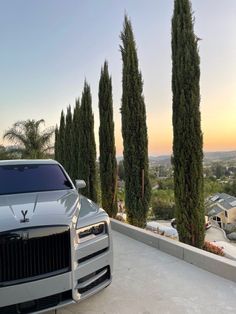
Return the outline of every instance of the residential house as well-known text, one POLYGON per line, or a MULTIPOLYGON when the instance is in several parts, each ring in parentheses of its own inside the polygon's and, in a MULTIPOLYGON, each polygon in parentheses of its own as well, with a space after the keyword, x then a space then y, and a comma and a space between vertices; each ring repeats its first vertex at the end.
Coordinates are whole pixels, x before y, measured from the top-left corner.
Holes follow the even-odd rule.
POLYGON ((212 219, 218 223, 218 224, 221 228, 225 228, 227 224, 236 224, 236 197, 229 195, 225 193, 217 193, 209 198, 207 202, 207 213, 210 219, 212 219))

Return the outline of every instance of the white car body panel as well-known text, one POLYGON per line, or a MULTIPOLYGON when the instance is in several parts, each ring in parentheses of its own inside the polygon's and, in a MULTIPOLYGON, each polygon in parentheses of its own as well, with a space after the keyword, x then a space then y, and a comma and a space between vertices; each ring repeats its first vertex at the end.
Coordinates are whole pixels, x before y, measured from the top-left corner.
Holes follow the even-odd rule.
MULTIPOLYGON (((41 232, 42 230, 48 232, 59 226, 68 226, 70 235, 70 250, 69 254, 71 261, 71 265, 69 270, 63 273, 57 274, 50 274, 42 279, 32 276, 32 278, 27 278, 27 282, 5 283, 1 283, 1 267, 0 270, 0 314, 5 314, 14 313, 14 306, 18 313, 42 313, 63 306, 68 303, 77 302, 99 291, 111 283, 112 277, 113 262, 112 241, 110 223, 109 218, 105 211, 93 202, 78 193, 70 179, 73 188, 68 190, 48 191, 4 195, 0 195, 0 248, 5 243, 4 237, 8 232, 14 235, 12 231, 16 231, 19 237, 23 237, 24 232, 28 235, 36 229, 41 232), (39 304, 42 298, 52 298, 51 296, 67 292, 72 296, 53 305, 49 301, 49 307, 44 309, 36 308, 36 303, 39 304), (91 228, 99 226, 104 223, 104 228, 102 233, 97 235, 92 232, 87 237, 86 232, 91 232, 91 228), (29 221, 22 223, 22 211, 26 211, 29 221), (85 236, 81 239, 79 237, 79 232, 85 232, 85 236)), ((53 160, 10 160, 8 161, 0 161, 0 167, 5 165, 34 164, 58 164, 69 179, 63 167, 53 160)), ((26 241, 27 246, 27 239, 20 238, 21 241, 26 241)), ((0 262, 5 257, 0 255, 0 262)), ((45 257, 37 256, 40 259, 45 257)))

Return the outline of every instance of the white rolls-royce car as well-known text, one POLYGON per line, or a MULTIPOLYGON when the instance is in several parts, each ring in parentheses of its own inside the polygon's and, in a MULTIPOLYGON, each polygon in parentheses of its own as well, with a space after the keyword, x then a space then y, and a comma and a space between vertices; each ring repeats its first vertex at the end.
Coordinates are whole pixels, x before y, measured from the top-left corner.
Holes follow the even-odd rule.
POLYGON ((77 181, 75 186, 62 166, 54 160, 9 160, 0 162, 0 314, 10 314, 41 313, 81 300, 99 291, 111 283, 113 257, 111 233, 109 218, 105 211, 90 200, 79 194, 77 190, 85 185, 84 181, 77 181))

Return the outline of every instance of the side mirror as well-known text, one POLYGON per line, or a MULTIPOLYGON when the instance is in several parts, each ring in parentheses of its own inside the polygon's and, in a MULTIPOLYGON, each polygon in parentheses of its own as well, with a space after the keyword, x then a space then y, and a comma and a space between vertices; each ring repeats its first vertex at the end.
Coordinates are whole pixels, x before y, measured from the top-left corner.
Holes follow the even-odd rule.
POLYGON ((86 184, 84 180, 75 180, 76 185, 76 189, 78 190, 86 187, 86 184))

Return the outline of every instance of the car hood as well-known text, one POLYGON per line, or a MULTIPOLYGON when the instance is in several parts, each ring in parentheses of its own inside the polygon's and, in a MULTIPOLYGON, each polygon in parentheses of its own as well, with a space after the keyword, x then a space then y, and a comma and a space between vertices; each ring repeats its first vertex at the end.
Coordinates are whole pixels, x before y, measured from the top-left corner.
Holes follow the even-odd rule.
POLYGON ((77 228, 79 228, 99 222, 103 220, 106 220, 108 216, 106 212, 95 203, 89 199, 81 195, 80 196, 80 207, 79 218, 77 222, 77 228))
POLYGON ((73 222, 76 223, 75 219, 79 216, 80 202, 80 197, 77 191, 73 189, 74 190, 53 191, 30 193, 7 195, 0 195, 0 232, 9 230, 33 227, 37 226, 56 225, 69 225, 73 222), (28 221, 24 221, 24 213, 26 220, 28 221))

